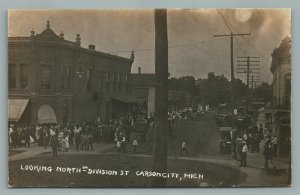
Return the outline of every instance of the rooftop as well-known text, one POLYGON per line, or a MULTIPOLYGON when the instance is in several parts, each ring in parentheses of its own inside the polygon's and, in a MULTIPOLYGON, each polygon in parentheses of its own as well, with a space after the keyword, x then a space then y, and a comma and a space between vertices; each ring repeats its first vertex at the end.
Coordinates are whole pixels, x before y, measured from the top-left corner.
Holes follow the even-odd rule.
POLYGON ((18 36, 16 37, 8 37, 8 41, 11 42, 25 42, 32 41, 49 42, 58 43, 63 44, 63 45, 80 49, 86 52, 90 52, 103 56, 120 60, 130 62, 132 63, 134 60, 134 51, 132 51, 130 58, 127 58, 111 54, 98 51, 95 50, 95 46, 93 45, 89 45, 92 47, 88 48, 85 48, 81 47, 81 40, 80 35, 78 32, 76 35, 76 41, 73 42, 69 40, 65 40, 63 31, 62 30, 58 36, 50 27, 50 22, 48 21, 47 20, 46 29, 39 34, 37 33, 32 29, 30 33, 31 33, 31 36, 25 37, 18 36))

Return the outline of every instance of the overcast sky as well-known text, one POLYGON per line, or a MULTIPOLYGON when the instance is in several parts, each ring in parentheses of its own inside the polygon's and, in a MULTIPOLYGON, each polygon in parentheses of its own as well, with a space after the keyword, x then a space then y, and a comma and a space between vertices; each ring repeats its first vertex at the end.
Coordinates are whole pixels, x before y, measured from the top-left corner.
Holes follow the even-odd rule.
MULTIPOLYGON (((214 38, 213 35, 218 34, 226 34, 230 33, 229 27, 233 33, 251 33, 251 36, 237 37, 234 38, 234 51, 235 73, 236 77, 242 78, 246 75, 236 73, 237 56, 259 56, 261 61, 260 66, 260 81, 272 82, 272 75, 270 71, 271 55, 273 49, 279 46, 283 38, 290 35, 291 23, 290 25, 291 16, 290 9, 233 9, 229 10, 205 9, 193 9, 191 10, 168 10, 168 29, 169 53, 169 71, 171 75, 176 77, 190 75, 196 78, 205 78, 208 72, 215 72, 215 74, 223 74, 230 79, 230 44, 229 37, 225 38, 214 38)), ((80 33, 82 41, 82 46, 86 47, 90 44, 96 45, 96 50, 104 52, 118 52, 113 54, 130 57, 130 51, 135 50, 135 61, 132 68, 132 72, 137 72, 138 66, 142 67, 142 73, 154 73, 154 67, 154 43, 154 10, 10 10, 8 17, 8 36, 30 36, 30 32, 33 28, 37 33, 41 33, 46 27, 46 20, 50 21, 50 28, 57 34, 63 31, 67 40, 75 41, 76 33, 80 33)))

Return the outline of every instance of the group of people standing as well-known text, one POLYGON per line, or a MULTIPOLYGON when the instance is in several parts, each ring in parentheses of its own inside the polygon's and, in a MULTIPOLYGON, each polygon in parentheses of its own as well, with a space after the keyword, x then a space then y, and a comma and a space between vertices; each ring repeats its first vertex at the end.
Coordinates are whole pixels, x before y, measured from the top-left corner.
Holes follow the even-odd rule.
POLYGON ((273 161, 273 158, 277 158, 278 152, 278 140, 277 136, 272 136, 274 137, 268 136, 265 141, 264 150, 263 154, 265 158, 265 161, 264 168, 268 168, 269 166, 269 160, 272 165, 273 161))
POLYGON ((276 135, 272 137, 270 135, 265 137, 263 129, 262 124, 261 124, 257 131, 254 127, 254 131, 250 133, 245 133, 241 136, 237 138, 237 142, 240 143, 237 147, 237 153, 239 154, 240 166, 242 167, 246 167, 247 163, 247 154, 250 150, 251 153, 258 152, 260 152, 260 144, 262 143, 264 144, 263 149, 263 154, 265 159, 264 168, 268 168, 269 166, 269 162, 273 163, 273 158, 276 158, 278 154, 278 138, 276 135))
POLYGON ((30 147, 30 143, 31 143, 34 141, 32 137, 33 132, 31 130, 30 126, 26 125, 22 125, 16 126, 14 124, 10 124, 9 127, 8 133, 9 143, 9 148, 12 149, 23 146, 30 147))

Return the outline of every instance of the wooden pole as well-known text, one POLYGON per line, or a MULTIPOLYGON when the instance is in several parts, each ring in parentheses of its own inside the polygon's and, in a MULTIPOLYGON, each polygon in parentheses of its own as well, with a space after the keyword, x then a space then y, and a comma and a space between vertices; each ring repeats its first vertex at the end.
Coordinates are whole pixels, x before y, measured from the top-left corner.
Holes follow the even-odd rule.
MULTIPOLYGON (((167 142, 168 120, 168 115, 167 117, 168 109, 168 48, 167 25, 167 9, 156 9, 155 12, 155 72, 156 76, 155 99, 154 127, 154 146, 153 167, 153 171, 163 173, 167 173, 167 142)), ((163 187, 167 185, 167 179, 155 177, 153 180, 153 187, 163 187)))

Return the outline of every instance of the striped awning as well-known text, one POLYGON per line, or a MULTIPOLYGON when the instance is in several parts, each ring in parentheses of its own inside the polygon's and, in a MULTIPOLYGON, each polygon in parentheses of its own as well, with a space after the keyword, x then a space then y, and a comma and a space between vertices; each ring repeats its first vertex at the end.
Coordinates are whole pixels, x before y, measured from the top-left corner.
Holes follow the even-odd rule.
POLYGON ((8 99, 8 117, 9 121, 18 121, 22 115, 28 103, 29 99, 8 99))

